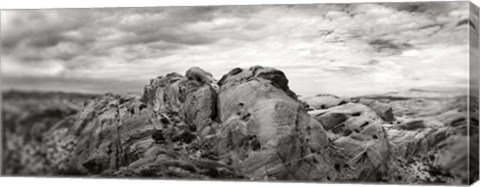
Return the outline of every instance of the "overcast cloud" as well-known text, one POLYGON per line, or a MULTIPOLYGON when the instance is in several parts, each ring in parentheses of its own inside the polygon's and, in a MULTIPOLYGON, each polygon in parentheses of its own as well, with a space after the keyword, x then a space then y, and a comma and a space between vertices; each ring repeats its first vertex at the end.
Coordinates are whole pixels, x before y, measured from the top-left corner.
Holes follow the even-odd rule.
POLYGON ((141 91, 151 78, 171 72, 184 73, 189 67, 198 66, 210 72, 218 79, 232 68, 258 65, 274 67, 284 71, 290 81, 290 87, 299 94, 306 95, 321 93, 330 93, 347 96, 378 93, 415 88, 466 88, 468 83, 468 28, 477 29, 468 21, 469 13, 468 2, 428 2, 430 3, 311 5, 187 7, 100 9, 25 10, 1 11, 1 71, 4 88, 93 92, 141 91))

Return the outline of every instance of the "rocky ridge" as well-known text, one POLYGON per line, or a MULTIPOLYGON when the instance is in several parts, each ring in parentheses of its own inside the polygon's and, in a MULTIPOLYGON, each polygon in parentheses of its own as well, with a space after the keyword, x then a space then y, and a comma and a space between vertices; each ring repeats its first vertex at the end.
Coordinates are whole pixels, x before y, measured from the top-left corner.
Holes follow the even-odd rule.
MULTIPOLYGON (((468 163, 465 159, 471 157, 465 149, 470 138, 478 137, 478 111, 467 111, 466 103, 459 97, 451 98, 447 101, 425 99, 385 100, 340 98, 332 95, 322 94, 300 100, 288 85, 288 79, 280 70, 258 66, 246 69, 235 68, 217 80, 209 73, 197 67, 190 68, 184 75, 172 73, 152 79, 142 95, 126 94, 119 95, 107 94, 90 101, 76 114, 58 122, 41 135, 46 138, 38 143, 48 149, 41 154, 50 162, 43 165, 55 165, 56 169, 48 169, 50 175, 83 175, 104 176, 209 179, 281 180, 353 182, 448 183, 454 184, 468 183, 472 173, 468 169, 468 163), (477 114, 468 119, 468 112, 477 114), (432 112, 429 108, 439 109, 432 112), (468 129, 468 120, 472 122, 468 129)), ((46 169, 24 173, 44 175, 46 169)))

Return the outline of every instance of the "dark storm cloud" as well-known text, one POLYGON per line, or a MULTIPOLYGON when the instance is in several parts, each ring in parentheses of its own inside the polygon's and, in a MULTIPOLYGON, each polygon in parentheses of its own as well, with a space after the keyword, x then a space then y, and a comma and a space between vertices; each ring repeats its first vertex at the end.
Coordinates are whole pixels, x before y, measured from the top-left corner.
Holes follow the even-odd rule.
POLYGON ((378 64, 381 63, 377 60, 373 59, 365 63, 365 65, 373 66, 378 64))
POLYGON ((384 52, 392 54, 397 54, 405 50, 412 48, 413 46, 407 43, 396 43, 390 40, 382 39, 375 39, 368 42, 368 44, 377 52, 384 52))
POLYGON ((393 8, 399 11, 402 11, 412 13, 418 13, 439 14, 443 14, 452 10, 455 10, 459 8, 464 6, 464 4, 452 1, 453 2, 413 2, 391 3, 380 3, 384 6, 393 8))
MULTIPOLYGON (((231 7, 177 7, 143 8, 99 9, 75 9, 28 11, 15 11, 2 40, 1 44, 4 50, 4 54, 18 59, 20 63, 41 63, 41 61, 56 60, 65 61, 66 65, 79 56, 104 57, 115 56, 109 50, 113 48, 126 47, 125 51, 134 54, 125 60, 131 60, 136 57, 149 58, 147 54, 132 48, 142 44, 151 51, 153 56, 165 56, 176 50, 186 46, 204 45, 214 43, 226 36, 220 34, 212 35, 186 28, 187 25, 199 22, 208 22, 218 17, 247 17, 249 13, 255 12, 257 8, 244 8, 233 6, 231 7), (101 39, 114 36, 118 34, 117 38, 103 40, 101 39), (62 48, 61 44, 73 44, 67 45, 62 48)), ((260 25, 249 24, 247 29, 259 29, 260 25)), ((70 64, 70 68, 76 65, 70 64)), ((242 35, 237 37, 241 39, 242 35)))
POLYGON ((10 24, 4 34, 2 35, 6 36, 2 38, 2 45, 7 51, 20 45, 23 44, 36 48, 42 48, 54 46, 64 40, 68 40, 83 43, 93 40, 87 36, 81 36, 84 38, 73 38, 63 35, 65 32, 79 29, 85 26, 89 22, 88 14, 81 13, 73 11, 51 10, 25 10, 23 11, 14 12, 19 16, 15 16, 10 24))

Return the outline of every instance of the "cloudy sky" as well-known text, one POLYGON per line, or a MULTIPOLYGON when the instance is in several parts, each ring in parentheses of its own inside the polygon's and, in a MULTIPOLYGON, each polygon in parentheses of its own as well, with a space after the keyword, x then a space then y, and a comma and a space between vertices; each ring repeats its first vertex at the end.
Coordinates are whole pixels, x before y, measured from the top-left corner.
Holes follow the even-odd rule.
POLYGON ((247 67, 258 65, 273 67, 284 71, 290 81, 290 86, 297 94, 306 95, 329 93, 346 96, 381 93, 412 88, 462 88, 468 85, 468 29, 475 27, 468 23, 469 9, 467 2, 439 2, 435 3, 344 4, 261 6, 172 7, 148 8, 28 10, 1 11, 1 70, 3 89, 57 90, 95 93, 129 91, 141 91, 151 78, 171 72, 184 73, 189 67, 198 66, 210 72, 218 79, 234 67, 247 67))

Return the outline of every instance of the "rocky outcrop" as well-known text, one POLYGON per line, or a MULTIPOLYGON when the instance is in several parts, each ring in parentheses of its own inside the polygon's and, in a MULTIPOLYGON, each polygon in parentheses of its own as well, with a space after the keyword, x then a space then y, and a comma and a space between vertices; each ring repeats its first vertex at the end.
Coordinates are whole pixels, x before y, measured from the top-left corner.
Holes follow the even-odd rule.
POLYGON ((301 100, 306 102, 311 108, 315 110, 326 109, 344 104, 350 102, 349 99, 343 98, 336 96, 328 94, 318 94, 318 95, 311 97, 309 97, 301 98, 301 100))
POLYGON ((212 75, 212 74, 198 67, 193 67, 189 69, 188 69, 185 75, 188 79, 189 80, 195 81, 202 84, 206 83, 207 84, 213 83, 215 80, 212 75))
POLYGON ((201 132, 207 127, 211 130, 211 125, 216 121, 217 115, 217 93, 213 85, 214 80, 210 73, 206 72, 199 68, 194 67, 189 69, 186 73, 187 80, 185 86, 185 90, 182 96, 184 99, 183 108, 182 106, 181 114, 184 118, 185 122, 196 130, 196 131, 201 132))
POLYGON ((222 77, 218 82, 218 86, 223 86, 223 89, 230 87, 239 83, 243 82, 242 80, 238 80, 240 79, 260 78, 266 81, 274 87, 281 90, 286 94, 292 98, 297 100, 297 97, 295 93, 289 89, 288 80, 284 74, 284 73, 278 70, 271 68, 267 68, 259 66, 255 66, 248 69, 249 70, 239 68, 235 68, 222 77))
POLYGON ((164 76, 160 76, 154 79, 151 79, 149 85, 145 86, 143 95, 141 100, 155 112, 164 112, 179 111, 183 103, 181 95, 183 94, 185 88, 184 87, 185 82, 187 79, 181 75, 177 73, 171 73, 164 76))
POLYGON ((241 170, 244 175, 257 178, 296 179, 325 179, 326 175, 319 175, 326 172, 312 167, 306 167, 310 162, 306 158, 311 154, 309 146, 313 146, 320 152, 328 147, 328 140, 322 127, 315 123, 296 99, 295 94, 289 90, 286 77, 278 70, 260 67, 253 67, 249 69, 234 69, 222 78, 219 82, 220 86, 219 103, 219 118, 222 122, 217 133, 218 139, 218 150, 222 157, 232 160, 232 164, 241 170), (311 175, 304 175, 304 169, 311 171, 311 175))
MULTIPOLYGON (((367 166, 379 176, 376 180, 398 183, 441 183, 458 184, 467 183, 469 178, 473 178, 471 173, 478 173, 478 169, 469 173, 467 159, 478 160, 478 154, 470 154, 466 151, 460 151, 467 148, 469 137, 478 137, 478 131, 472 130, 468 136, 466 102, 454 97, 447 100, 420 100, 416 99, 408 100, 379 101, 368 99, 359 99, 351 103, 315 110, 309 112, 314 118, 322 124, 333 144, 338 150, 334 153, 345 155, 358 153, 368 145, 373 146, 367 155, 379 155, 375 157, 366 157, 370 160, 374 160, 384 164, 374 165, 375 162, 361 163, 360 168, 364 167, 364 171, 368 171, 367 166), (377 129, 364 132, 355 128, 364 126, 368 129, 377 129), (399 114, 395 118, 393 114, 399 114), (409 111, 414 113, 405 113, 409 111)), ((474 130, 478 127, 477 119, 470 119, 470 125, 474 130)), ((362 171, 357 166, 355 171, 362 171)), ((362 180, 368 178, 361 175, 362 180)), ((346 170, 340 167, 340 171, 346 170)))
POLYGON ((75 155, 71 161, 73 167, 85 173, 89 173, 99 175, 108 175, 122 167, 126 166, 133 161, 137 160, 144 148, 150 146, 149 136, 155 128, 155 124, 151 122, 151 112, 147 110, 136 110, 135 107, 143 104, 136 98, 125 98, 121 96, 113 95, 106 95, 89 103, 79 115, 77 123, 73 127, 71 133, 77 136, 77 145, 73 154, 75 155))
POLYGON ((52 176, 61 173, 66 176, 69 175, 76 175, 75 171, 70 170, 66 162, 73 156, 69 153, 76 145, 75 139, 69 138, 63 138, 76 121, 75 115, 82 109, 84 103, 96 97, 96 95, 77 94, 57 92, 37 92, 15 91, 2 91, 2 102, 1 106, 2 110, 1 124, 2 128, 2 168, 2 175, 39 176, 52 176))
POLYGON ((134 176, 176 178, 206 179, 213 178, 237 179, 243 177, 233 168, 222 163, 216 154, 211 152, 209 146, 201 143, 197 137, 197 133, 182 121, 181 116, 164 113, 158 114, 147 108, 137 107, 143 104, 138 98, 125 98, 119 95, 106 95, 89 103, 78 116, 78 121, 70 131, 69 135, 77 141, 75 147, 70 153, 72 159, 68 162, 70 170, 74 170, 82 174, 102 176, 117 176, 130 177, 134 176), (138 110, 134 108, 143 108, 138 110))
POLYGON ((378 101, 365 99, 360 99, 359 102, 360 103, 365 105, 369 107, 380 117, 384 120, 388 122, 391 122, 395 120, 392 107, 385 103, 382 103, 378 101))
MULTIPOLYGON (((13 161, 32 166, 20 171, 25 174, 52 170, 51 174, 89 175, 98 176, 151 177, 205 179, 288 180, 350 182, 380 181, 414 183, 431 183, 442 182, 454 184, 466 183, 476 171, 469 171, 467 159, 478 160, 478 154, 469 154, 464 150, 468 148, 478 149, 478 145, 466 144, 478 137, 478 111, 470 111, 475 115, 467 115, 466 103, 458 98, 450 98, 446 101, 401 98, 401 100, 347 99, 325 94, 300 100, 289 87, 287 78, 283 72, 272 68, 257 66, 246 69, 234 68, 217 82, 211 74, 197 67, 187 70, 184 76, 176 73, 172 73, 152 79, 141 97, 134 94, 106 94, 83 105, 79 113, 60 114, 48 128, 40 125, 29 133, 43 132, 36 137, 42 143, 24 146, 40 156, 29 159, 23 156, 13 161), (55 166, 43 167, 47 162, 55 166)), ((9 115, 3 115, 12 121, 28 122, 42 120, 42 115, 16 120, 9 115)), ((21 143, 24 139, 20 138, 18 146, 8 141, 8 149, 22 148, 21 143)), ((56 110, 45 110, 49 114, 57 114, 56 110)), ((8 134, 8 138, 15 139, 20 137, 8 134)))
POLYGON ((186 71, 185 77, 176 73, 171 73, 151 80, 151 83, 145 87, 142 100, 156 112, 161 113, 165 112, 179 114, 187 125, 194 130, 196 129, 200 132, 206 127, 212 125, 216 117, 216 110, 217 94, 215 89, 216 85, 214 84, 215 80, 211 74, 197 67, 193 67, 186 71))
MULTIPOLYGON (((425 116, 421 118, 405 119, 399 119, 398 124, 390 125, 384 125, 391 147, 391 158, 388 162, 389 168, 387 172, 389 177, 384 177, 388 182, 407 183, 439 183, 460 184, 468 183, 469 179, 473 177, 468 169, 468 159, 474 160, 478 160, 478 154, 469 154, 468 151, 461 151, 467 149, 469 138, 478 137, 478 132, 468 135, 467 126, 478 126, 478 121, 468 124, 465 116, 466 104, 454 110, 445 111, 436 115, 425 116)), ((446 103, 443 108, 448 108, 459 103, 446 103)), ((429 108, 419 109, 419 113, 430 113, 433 111, 422 111, 429 108)))
POLYGON ((365 105, 353 103, 347 103, 342 105, 330 108, 323 111, 312 111, 309 113, 322 124, 328 132, 328 135, 337 151, 335 155, 337 162, 342 164, 335 166, 344 179, 353 180, 378 180, 377 175, 381 174, 384 169, 390 151, 387 139, 382 127, 383 120, 377 116, 375 112, 365 105))

